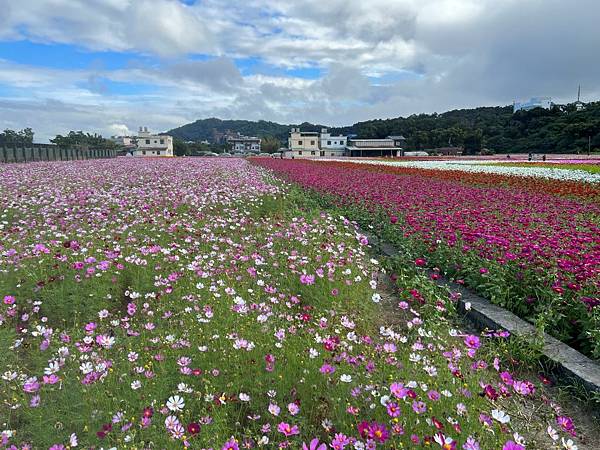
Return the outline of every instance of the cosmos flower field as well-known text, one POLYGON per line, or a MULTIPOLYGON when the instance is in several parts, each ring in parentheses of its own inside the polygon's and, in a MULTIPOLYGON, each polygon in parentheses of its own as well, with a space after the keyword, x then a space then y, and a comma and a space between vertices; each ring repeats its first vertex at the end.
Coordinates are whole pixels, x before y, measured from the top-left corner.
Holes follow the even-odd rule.
MULTIPOLYGON (((129 159, 0 165, 0 448, 21 449, 113 448, 274 449, 396 449, 405 448, 476 449, 576 448, 584 433, 547 393, 537 377, 525 378, 506 352, 506 333, 499 330, 481 335, 461 331, 454 309, 456 294, 437 287, 424 271, 422 261, 401 265, 378 260, 365 236, 349 218, 328 212, 311 194, 275 177, 271 171, 241 159, 129 159)), ((583 274, 569 301, 582 303, 581 315, 592 316, 596 306, 582 300, 597 282, 597 252, 588 263, 579 262, 577 249, 568 248, 566 274, 583 274)), ((268 166, 302 184, 329 190, 320 167, 271 161, 268 166)), ((588 249, 589 239, 578 223, 569 239, 588 249)), ((563 199, 575 216, 586 220, 577 201, 563 199)), ((424 218, 410 212, 403 219, 413 230, 424 218)), ((386 175, 365 170, 360 176, 369 187, 369 174, 386 175)), ((337 176, 346 168, 328 167, 326 171, 337 176)), ((505 244, 499 236, 489 245, 505 244)), ((546 217, 557 212, 551 204, 546 217)), ((433 233, 425 240, 433 246, 433 233)))
MULTIPOLYGON (((261 159, 256 162, 271 168, 285 178, 324 195, 365 226, 375 225, 389 241, 424 261, 425 265, 440 268, 448 275, 466 283, 494 302, 509 309, 592 357, 600 358, 600 183, 594 182, 594 174, 584 173, 585 181, 569 178, 549 179, 544 168, 515 168, 530 171, 529 176, 465 170, 463 164, 451 166, 443 161, 394 162, 361 160, 352 162, 275 160, 261 159)), ((514 168, 476 165, 487 170, 514 168)))

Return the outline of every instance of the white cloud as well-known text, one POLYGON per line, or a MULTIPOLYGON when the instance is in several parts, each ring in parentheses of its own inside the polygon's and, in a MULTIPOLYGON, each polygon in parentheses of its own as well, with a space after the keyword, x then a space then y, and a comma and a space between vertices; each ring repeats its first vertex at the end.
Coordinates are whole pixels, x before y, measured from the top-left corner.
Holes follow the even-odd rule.
POLYGON ((264 119, 290 123, 309 121, 341 126, 359 120, 482 105, 509 104, 513 99, 547 94, 559 101, 573 100, 577 85, 581 82, 585 100, 600 97, 600 61, 593 57, 600 46, 600 33, 595 22, 600 13, 600 4, 594 0, 578 0, 577 5, 559 0, 307 0, 290 1, 256 0, 202 0, 191 6, 171 0, 0 0, 0 40, 28 39, 36 42, 71 44, 92 51, 107 50, 145 55, 143 63, 111 71, 98 66, 73 70, 50 69, 0 60, 0 84, 8 88, 0 99, 0 120, 15 128, 32 126, 41 138, 78 128, 110 134, 122 126, 133 129, 142 124, 161 131, 201 117, 264 119), (113 92, 110 82, 149 85, 152 89, 131 95, 113 92), (261 61, 262 74, 238 70, 234 58, 254 58, 261 61), (290 75, 281 69, 320 68, 323 75, 314 81, 290 75), (210 55, 206 60, 198 60, 197 54, 210 55))

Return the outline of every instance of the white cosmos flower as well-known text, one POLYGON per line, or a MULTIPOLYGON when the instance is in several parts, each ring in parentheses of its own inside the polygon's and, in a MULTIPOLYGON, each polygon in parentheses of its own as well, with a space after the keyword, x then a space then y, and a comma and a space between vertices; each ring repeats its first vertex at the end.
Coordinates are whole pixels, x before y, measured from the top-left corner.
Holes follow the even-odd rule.
POLYGON ((378 293, 374 293, 372 296, 372 301, 375 303, 379 303, 381 300, 381 295, 378 293))
POLYGON ((494 409, 493 411, 492 409, 492 417, 499 422, 503 424, 509 423, 510 421, 510 416, 503 411, 501 410, 494 409))
POLYGON ((80 369, 83 374, 87 374, 93 371, 93 364, 90 362, 86 362, 80 365, 80 369))
POLYGON ((340 381, 344 382, 349 383, 353 380, 352 379, 351 375, 345 374, 344 374, 340 376, 340 381))
POLYGON ((178 391, 180 392, 187 393, 191 393, 193 392, 193 388, 192 388, 185 383, 184 384, 183 382, 178 384, 178 391))
POLYGON ((547 428, 547 432, 553 441, 557 441, 559 438, 558 432, 552 426, 548 426, 547 428))
POLYGON ((561 440, 563 447, 568 450, 578 450, 578 446, 570 439, 569 438, 566 442, 564 436, 561 440))
POLYGON ((174 395, 176 396, 171 396, 167 401, 166 405, 168 409, 174 412, 178 412, 182 411, 185 405, 183 398, 178 395, 174 395))
POLYGON ((239 396, 240 401, 242 401, 246 402, 250 401, 250 396, 246 393, 240 393, 239 396))
POLYGON ((141 388, 141 382, 138 380, 136 380, 131 383, 131 387, 133 390, 137 390, 137 389, 141 388))

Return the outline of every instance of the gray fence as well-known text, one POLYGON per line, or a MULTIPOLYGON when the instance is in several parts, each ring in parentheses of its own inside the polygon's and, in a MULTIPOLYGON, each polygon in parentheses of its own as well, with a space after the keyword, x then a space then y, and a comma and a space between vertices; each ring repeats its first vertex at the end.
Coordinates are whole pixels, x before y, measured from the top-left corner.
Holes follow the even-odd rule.
POLYGON ((116 150, 112 149, 101 149, 61 148, 55 145, 45 144, 35 144, 26 147, 16 146, 0 146, 0 163, 28 162, 39 161, 59 161, 76 160, 95 159, 116 158, 116 150))

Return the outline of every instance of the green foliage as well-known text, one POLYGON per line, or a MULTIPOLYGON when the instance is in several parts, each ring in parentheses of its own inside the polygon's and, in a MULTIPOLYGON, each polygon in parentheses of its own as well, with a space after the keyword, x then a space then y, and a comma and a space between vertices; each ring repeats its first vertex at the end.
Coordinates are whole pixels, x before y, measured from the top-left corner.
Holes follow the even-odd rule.
POLYGON ((441 114, 422 114, 383 120, 379 119, 357 123, 352 126, 331 130, 335 132, 353 133, 365 138, 381 138, 391 135, 401 134, 407 137, 409 149, 423 150, 451 145, 464 146, 467 152, 477 152, 484 146, 498 153, 516 152, 561 153, 584 152, 588 150, 588 137, 591 141, 592 150, 600 147, 600 102, 588 103, 585 110, 576 111, 573 105, 547 110, 539 108, 528 111, 520 111, 514 114, 512 106, 496 107, 484 107, 449 111, 441 114))
POLYGON ((0 145, 25 145, 33 143, 34 133, 31 128, 26 128, 19 131, 9 129, 5 129, 4 132, 0 133, 0 145))
POLYGON ((111 149, 117 147, 116 143, 108 139, 103 138, 102 136, 96 133, 92 134, 88 133, 84 133, 81 131, 70 131, 65 137, 59 134, 54 138, 49 141, 62 148, 85 147, 97 149, 111 149))
POLYGON ((261 146, 261 148, 262 152, 269 153, 274 153, 278 151, 281 146, 281 142, 278 138, 271 136, 267 136, 262 139, 261 146))
POLYGON ((211 142, 216 141, 215 137, 217 133, 236 132, 249 136, 255 136, 263 138, 277 139, 282 142, 287 142, 289 131, 291 127, 299 127, 304 131, 318 131, 324 126, 307 123, 306 122, 298 125, 286 125, 262 120, 258 121, 238 120, 223 120, 215 118, 196 120, 198 121, 170 130, 168 134, 185 141, 196 141, 207 140, 211 142))
MULTIPOLYGON (((362 138, 382 138, 392 135, 404 135, 407 139, 407 148, 411 150, 423 150, 449 146, 464 146, 467 153, 477 153, 485 147, 497 153, 563 153, 588 152, 588 139, 592 149, 600 150, 600 102, 588 103, 585 110, 576 111, 573 105, 547 110, 539 108, 528 111, 520 111, 513 114, 513 106, 483 107, 450 111, 445 113, 421 114, 382 120, 378 119, 355 123, 351 126, 331 128, 331 133, 355 134, 362 138)), ((287 125, 264 121, 226 120, 212 118, 197 121, 172 130, 168 133, 183 140, 213 140, 216 133, 233 132, 261 137, 266 140, 277 139, 286 143, 290 127, 299 127, 304 131, 319 131, 322 126, 308 123, 297 125, 287 125)))

